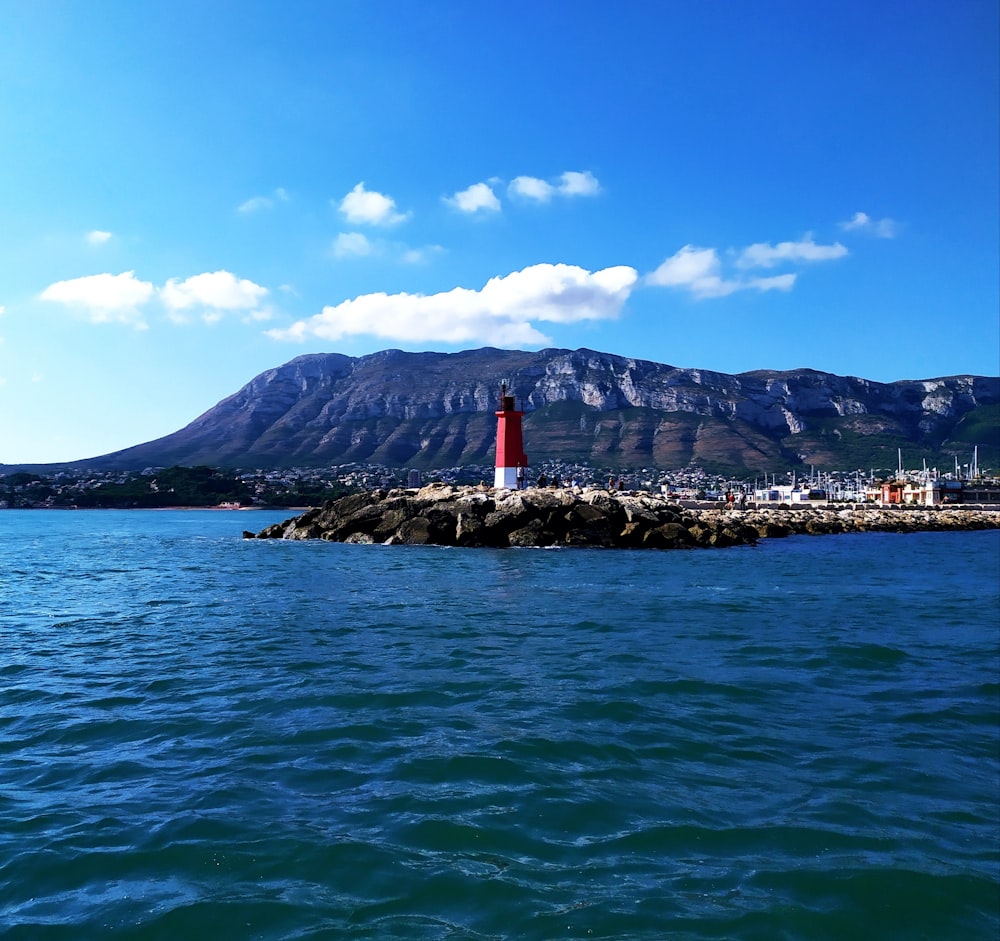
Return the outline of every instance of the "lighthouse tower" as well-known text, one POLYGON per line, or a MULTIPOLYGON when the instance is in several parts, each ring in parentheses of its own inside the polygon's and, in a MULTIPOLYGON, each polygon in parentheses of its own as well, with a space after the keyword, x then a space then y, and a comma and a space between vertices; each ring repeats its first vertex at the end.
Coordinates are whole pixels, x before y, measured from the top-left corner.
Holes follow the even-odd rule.
POLYGON ((516 410, 514 395, 508 395, 505 382, 502 386, 500 409, 495 413, 498 419, 497 426, 496 463, 494 487, 498 488, 517 489, 523 481, 528 459, 523 449, 522 428, 521 423, 523 412, 516 410))

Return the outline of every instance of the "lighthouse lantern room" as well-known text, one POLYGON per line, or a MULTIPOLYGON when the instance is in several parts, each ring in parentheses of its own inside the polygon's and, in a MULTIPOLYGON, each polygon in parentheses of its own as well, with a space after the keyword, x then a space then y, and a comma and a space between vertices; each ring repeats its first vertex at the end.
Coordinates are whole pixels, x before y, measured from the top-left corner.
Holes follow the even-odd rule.
POLYGON ((507 393, 506 382, 501 389, 500 410, 496 411, 497 422, 496 464, 494 486, 498 488, 517 489, 523 485, 525 472, 528 465, 528 459, 523 449, 522 424, 523 412, 516 409, 514 396, 507 393))

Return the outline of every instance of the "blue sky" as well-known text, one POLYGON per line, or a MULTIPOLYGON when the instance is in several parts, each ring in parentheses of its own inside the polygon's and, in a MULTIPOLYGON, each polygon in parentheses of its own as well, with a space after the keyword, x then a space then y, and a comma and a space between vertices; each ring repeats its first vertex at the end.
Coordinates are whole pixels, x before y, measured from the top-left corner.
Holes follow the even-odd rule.
POLYGON ((159 2, 0 0, 0 463, 71 461, 140 443, 177 430, 258 374, 303 353, 334 351, 356 356, 386 348, 451 351, 485 346, 590 348, 676 365, 730 372, 805 367, 882 381, 1000 372, 999 12, 994 0, 878 2, 505 2, 159 2))

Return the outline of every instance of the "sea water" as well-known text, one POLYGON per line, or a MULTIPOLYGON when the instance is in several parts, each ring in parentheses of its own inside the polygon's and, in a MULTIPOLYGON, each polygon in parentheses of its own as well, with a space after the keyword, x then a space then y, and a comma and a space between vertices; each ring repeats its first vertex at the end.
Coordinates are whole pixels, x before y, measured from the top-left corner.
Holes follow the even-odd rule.
POLYGON ((0 936, 13 939, 392 938, 409 939, 996 938, 1000 932, 1000 533, 795 537, 744 548, 698 551, 486 550, 242 540, 240 536, 289 514, 218 511, 0 511, 0 936))

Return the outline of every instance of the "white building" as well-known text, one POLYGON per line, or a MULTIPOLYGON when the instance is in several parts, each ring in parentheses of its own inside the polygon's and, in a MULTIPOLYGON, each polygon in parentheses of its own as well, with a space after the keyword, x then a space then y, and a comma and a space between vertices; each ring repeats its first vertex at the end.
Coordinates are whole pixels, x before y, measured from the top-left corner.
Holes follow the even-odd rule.
POLYGON ((788 485, 778 485, 767 488, 754 490, 754 500, 759 505, 773 504, 796 505, 804 504, 815 505, 824 505, 828 502, 826 492, 818 489, 802 489, 796 486, 788 485))

